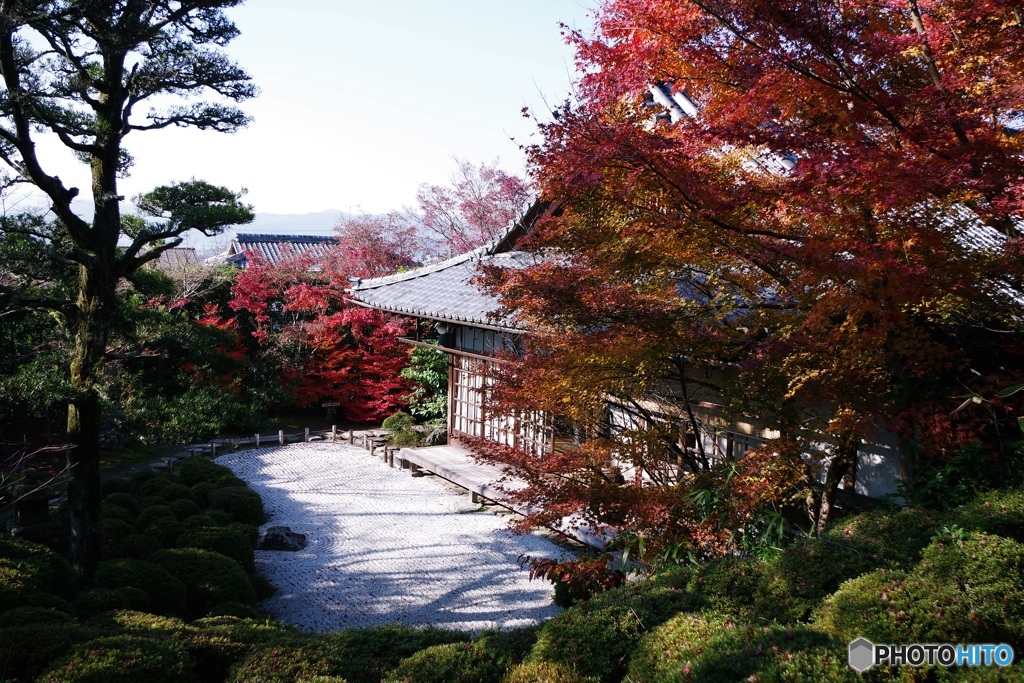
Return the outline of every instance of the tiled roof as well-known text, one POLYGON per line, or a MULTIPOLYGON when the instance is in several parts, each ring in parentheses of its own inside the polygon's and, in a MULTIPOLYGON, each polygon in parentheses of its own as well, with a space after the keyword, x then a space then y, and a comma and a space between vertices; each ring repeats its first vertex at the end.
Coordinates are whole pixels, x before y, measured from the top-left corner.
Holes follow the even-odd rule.
POLYGON ((161 253, 155 262, 155 267, 162 270, 177 268, 190 265, 198 265, 199 261, 197 253, 195 248, 176 247, 168 249, 161 253))
MULTIPOLYGON (((271 264, 275 264, 282 259, 300 254, 310 254, 315 257, 326 257, 330 251, 337 243, 333 236, 302 236, 298 235, 238 233, 230 244, 227 255, 245 254, 254 253, 258 254, 271 264)), ((245 266, 244 258, 240 265, 245 266)))
POLYGON ((480 265, 485 264, 503 267, 520 268, 536 263, 538 256, 520 251, 492 254, 488 253, 485 247, 439 263, 391 276, 356 282, 349 291, 356 303, 387 312, 437 320, 447 320, 506 330, 516 330, 511 322, 495 316, 499 308, 497 300, 481 291, 472 281, 480 265))
POLYGON ((497 300, 481 291, 473 281, 479 267, 484 264, 507 268, 521 268, 536 264, 542 258, 534 254, 515 250, 517 241, 524 236, 539 218, 555 208, 547 202, 534 201, 491 242, 472 251, 438 263, 390 276, 355 282, 349 291, 355 303, 369 307, 398 314, 437 320, 448 320, 502 330, 519 331, 512 322, 497 315, 499 307, 497 300))

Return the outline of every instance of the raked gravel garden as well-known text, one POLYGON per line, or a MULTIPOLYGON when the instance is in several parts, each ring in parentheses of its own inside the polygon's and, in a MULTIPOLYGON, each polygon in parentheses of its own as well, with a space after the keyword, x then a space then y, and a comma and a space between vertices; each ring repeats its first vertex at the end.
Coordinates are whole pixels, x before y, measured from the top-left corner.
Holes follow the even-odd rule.
POLYGON ((547 538, 535 535, 516 535, 507 530, 508 518, 470 503, 470 496, 452 490, 433 477, 411 477, 409 471, 391 467, 356 446, 326 443, 306 443, 287 446, 243 451, 219 457, 217 462, 230 468, 262 497, 268 516, 267 526, 286 526, 307 536, 308 546, 299 552, 256 551, 256 567, 278 590, 261 606, 274 617, 309 631, 322 632, 379 625, 436 626, 463 630, 506 629, 538 623, 557 614, 551 583, 540 580, 530 581, 526 570, 520 569, 519 556, 564 557, 567 551, 547 538))

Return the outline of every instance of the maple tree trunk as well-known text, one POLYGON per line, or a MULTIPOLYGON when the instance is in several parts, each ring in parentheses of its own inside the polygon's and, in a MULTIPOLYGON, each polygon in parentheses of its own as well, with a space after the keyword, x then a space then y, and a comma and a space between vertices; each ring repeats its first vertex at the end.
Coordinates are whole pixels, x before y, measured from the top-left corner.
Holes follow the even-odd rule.
POLYGON ((840 435, 838 446, 835 454, 829 463, 815 519, 815 531, 819 534, 825 530, 832 514, 839 484, 856 463, 860 439, 852 432, 846 432, 840 435))
POLYGON ((102 375, 114 298, 114 288, 110 276, 82 266, 80 270, 77 326, 70 378, 76 394, 69 406, 67 428, 68 440, 72 447, 68 455, 68 499, 70 518, 70 554, 79 584, 84 587, 91 585, 99 558, 100 465, 100 443, 101 410, 98 383, 102 375))

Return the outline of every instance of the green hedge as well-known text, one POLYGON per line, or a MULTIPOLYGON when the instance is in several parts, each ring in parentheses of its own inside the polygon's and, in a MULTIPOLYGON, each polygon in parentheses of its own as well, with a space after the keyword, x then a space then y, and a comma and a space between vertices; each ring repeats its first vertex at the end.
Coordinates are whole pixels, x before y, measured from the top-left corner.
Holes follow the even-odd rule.
POLYGON ((394 626, 351 630, 322 635, 291 646, 260 649, 235 666, 229 680, 238 683, 247 683, 258 680, 275 681, 304 681, 316 676, 341 677, 353 683, 377 683, 402 660, 430 646, 468 640, 469 636, 464 633, 432 628, 414 629, 394 626))
POLYGON ((143 637, 163 640, 167 639, 186 640, 197 631, 194 627, 175 617, 156 615, 140 611, 120 610, 100 614, 85 622, 85 626, 98 637, 129 636, 143 637))
POLYGON ((66 655, 74 645, 90 638, 89 632, 66 614, 60 618, 38 612, 29 613, 21 610, 37 608, 19 608, 6 614, 20 613, 25 619, 22 623, 0 626, 0 654, 3 679, 31 681, 56 660, 66 655))
POLYGON ((210 497, 210 504, 212 508, 229 513, 235 521, 258 526, 264 522, 266 518, 261 497, 246 486, 228 486, 214 491, 210 497))
POLYGON ((251 572, 254 568, 254 555, 253 546, 246 532, 238 528, 226 527, 202 527, 186 531, 178 536, 176 546, 182 547, 198 548, 217 552, 233 559, 247 571, 251 572))
POLYGON ((995 491, 983 494, 974 501, 954 510, 950 515, 950 525, 959 526, 967 530, 973 530, 1001 536, 1024 542, 1024 491, 1017 490, 995 491))
POLYGON ((1009 539, 972 532, 963 541, 948 543, 935 542, 925 550, 922 561, 910 572, 899 570, 878 570, 845 583, 840 590, 825 600, 815 619, 820 627, 844 640, 862 636, 877 642, 1007 642, 1019 649, 1024 643, 1024 545, 1009 539))
POLYGON ((196 662, 197 668, 204 680, 224 681, 231 666, 247 657, 260 648, 272 645, 279 648, 294 646, 306 637, 292 627, 265 618, 261 619, 241 618, 226 616, 200 618, 192 622, 193 631, 181 639, 196 662))
POLYGON ((0 534, 0 612, 17 607, 34 605, 47 606, 58 606, 53 600, 40 596, 45 594, 66 600, 75 594, 76 579, 70 563, 45 546, 0 534))
POLYGON ((384 680, 389 683, 501 683, 508 671, 524 659, 536 638, 536 628, 528 628, 507 632, 485 632, 473 642, 449 643, 428 647, 402 660, 398 665, 384 680))
POLYGON ((186 612, 186 589, 183 583, 160 565, 152 562, 129 558, 123 558, 102 562, 98 565, 95 582, 98 587, 109 588, 133 587, 142 590, 147 596, 143 608, 155 614, 183 616, 186 612))
POLYGON ((158 551, 152 555, 151 560, 160 565, 184 584, 186 591, 186 617, 195 618, 207 614, 210 609, 223 602, 235 601, 254 605, 256 597, 254 588, 240 565, 229 557, 212 551, 190 548, 175 548, 158 551))
POLYGON ((184 461, 179 465, 177 475, 180 481, 185 485, 193 488, 202 482, 210 483, 216 488, 244 485, 243 481, 236 476, 229 468, 217 464, 207 458, 199 457, 193 457, 184 461))
POLYGON ((859 678, 846 664, 846 645, 819 631, 803 626, 784 626, 754 627, 724 615, 707 612, 698 614, 681 614, 659 627, 641 641, 632 657, 627 675, 629 680, 657 683, 672 681, 705 681, 709 683, 731 683, 736 681, 781 682, 855 681, 859 678))
POLYGON ((128 610, 143 609, 148 602, 148 597, 144 591, 128 586, 117 588, 91 588, 80 593, 71 605, 75 616, 82 620, 86 620, 98 614, 116 610, 128 610))
POLYGON ((170 639, 153 639, 130 636, 112 636, 93 640, 75 647, 69 656, 55 665, 38 680, 47 683, 159 683, 198 683, 198 678, 191 659, 182 644, 170 639))
POLYGON ((621 681, 633 649, 647 631, 666 621, 679 612, 698 608, 702 603, 701 599, 682 588, 693 577, 689 571, 682 569, 651 580, 632 584, 598 594, 587 602, 576 605, 542 625, 527 662, 553 662, 565 665, 584 677, 592 677, 608 682, 621 681))

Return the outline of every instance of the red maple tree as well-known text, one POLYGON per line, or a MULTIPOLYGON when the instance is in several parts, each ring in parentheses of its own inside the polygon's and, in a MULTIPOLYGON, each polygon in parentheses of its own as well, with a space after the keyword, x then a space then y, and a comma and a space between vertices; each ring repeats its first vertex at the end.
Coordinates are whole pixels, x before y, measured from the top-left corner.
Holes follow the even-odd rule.
MULTIPOLYGON (((533 329, 524 363, 509 364, 495 393, 495 410, 541 410, 564 417, 585 444, 605 444, 599 472, 616 457, 628 467, 653 472, 671 462, 690 474, 650 488, 649 501, 669 493, 669 508, 696 510, 686 492, 705 490, 702 478, 736 470, 735 459, 689 445, 683 433, 713 426, 693 415, 700 392, 732 414, 773 425, 780 435, 761 449, 785 461, 784 470, 806 486, 814 527, 826 525, 839 481, 854 466, 858 444, 883 430, 898 430, 905 475, 922 459, 947 459, 967 440, 984 439, 996 459, 1015 435, 1005 420, 1022 412, 1019 393, 992 401, 983 420, 952 411, 966 387, 992 398, 1022 377, 1020 219, 1024 205, 1021 71, 1024 66, 1024 25, 1014 2, 835 2, 739 0, 608 0, 598 9, 595 35, 570 34, 582 70, 578 100, 559 109, 530 156, 542 193, 561 208, 539 227, 532 246, 560 254, 539 267, 489 275, 489 284, 519 321, 533 329), (612 395, 637 417, 638 428, 611 430, 603 405, 612 395)), ((745 490, 741 507, 720 499, 719 510, 733 509, 727 527, 740 528, 753 506, 771 505, 780 484, 759 482, 756 469, 734 473, 722 492, 745 490)), ((665 519, 632 500, 612 516, 638 532, 662 529, 665 519)), ((578 463, 537 484, 537 500, 553 499, 578 463)))
POLYGON ((395 339, 406 331, 406 323, 374 311, 353 306, 346 300, 347 272, 337 261, 320 263, 310 255, 295 255, 272 264, 257 255, 250 255, 248 268, 238 273, 230 305, 255 343, 252 353, 267 355, 273 361, 264 363, 264 367, 275 367, 279 378, 290 389, 295 407, 316 405, 323 401, 339 401, 339 415, 354 422, 377 422, 404 406, 409 388, 408 382, 399 376, 408 359, 409 350, 395 339))

